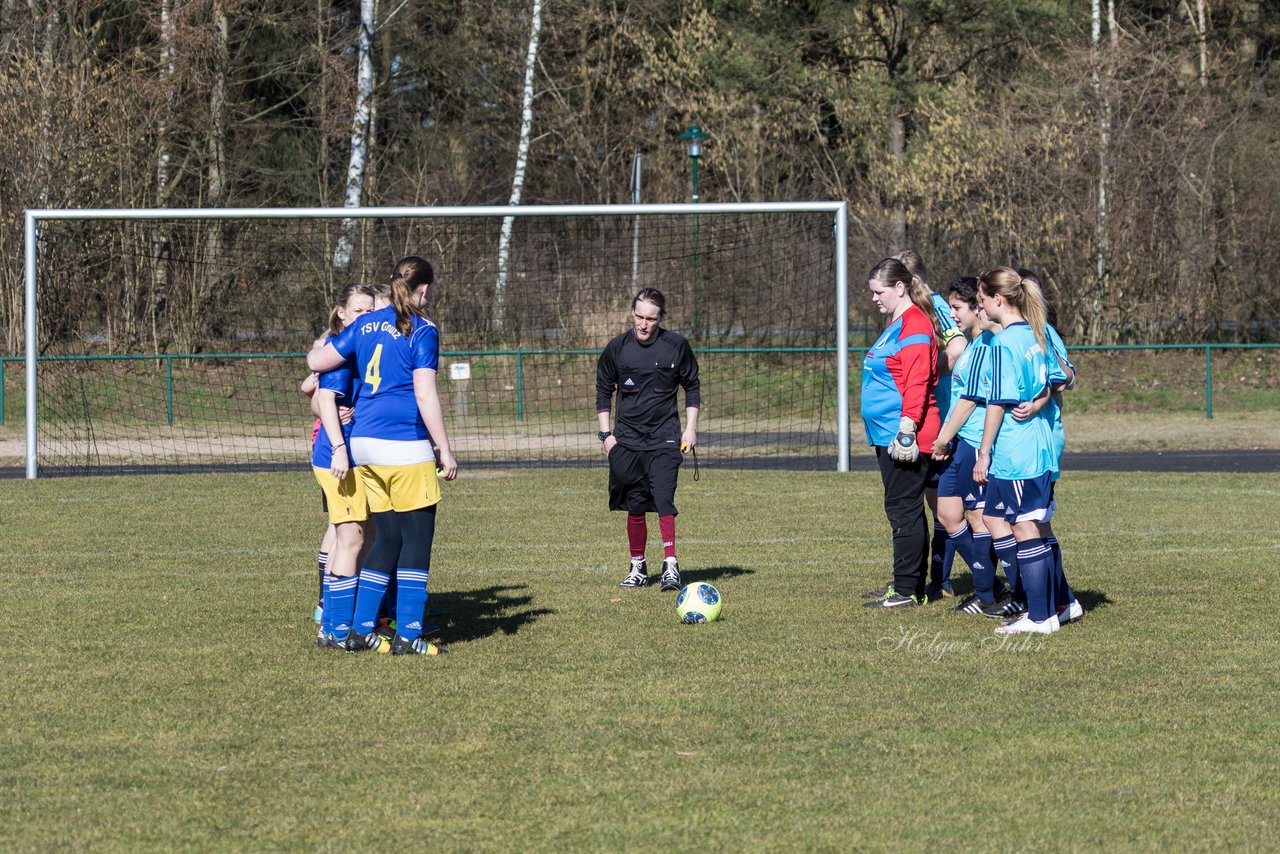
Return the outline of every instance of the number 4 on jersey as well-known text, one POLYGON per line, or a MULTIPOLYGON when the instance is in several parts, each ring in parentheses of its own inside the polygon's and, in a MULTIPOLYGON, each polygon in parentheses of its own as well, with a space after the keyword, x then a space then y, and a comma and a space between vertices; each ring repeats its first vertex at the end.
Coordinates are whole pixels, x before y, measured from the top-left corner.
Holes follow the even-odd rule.
POLYGON ((373 395, 377 393, 381 381, 381 377, 379 368, 383 345, 379 342, 376 346, 369 362, 363 379, 366 384, 370 386, 370 394, 373 395))

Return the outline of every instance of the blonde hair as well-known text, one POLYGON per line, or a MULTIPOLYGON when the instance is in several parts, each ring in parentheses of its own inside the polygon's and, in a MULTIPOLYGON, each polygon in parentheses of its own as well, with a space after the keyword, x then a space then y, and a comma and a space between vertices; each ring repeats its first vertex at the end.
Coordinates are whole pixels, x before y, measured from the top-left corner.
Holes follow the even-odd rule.
POLYGON ((905 262, 896 257, 884 259, 872 268, 868 276, 869 281, 874 281, 884 288, 890 288, 900 282, 906 286, 906 294, 914 305, 921 309, 930 320, 936 337, 940 341, 944 332, 931 297, 932 292, 925 281, 910 270, 905 262))
POLYGON ((412 331, 412 316, 416 315, 424 319, 429 319, 425 309, 414 301, 413 292, 423 284, 432 284, 434 280, 434 269, 430 262, 418 256, 407 256, 396 263, 389 277, 390 298, 396 314, 396 328, 404 335, 409 335, 412 331))
POLYGON ((1015 270, 1007 267, 998 267, 979 275, 979 290, 988 296, 1000 295, 1006 302, 1015 307, 1030 326, 1037 341, 1044 353, 1049 353, 1045 329, 1047 322, 1047 312, 1046 303, 1039 283, 1032 277, 1024 277, 1015 270))
POLYGON ((911 275, 918 277, 925 287, 932 291, 932 286, 926 265, 916 250, 907 247, 890 257, 901 262, 910 271, 911 275))
POLYGON ((353 296, 358 294, 368 296, 373 300, 375 296, 375 290, 373 286, 360 283, 348 283, 339 293, 337 302, 330 313, 328 324, 328 332, 330 337, 338 335, 344 328, 343 323, 339 316, 339 309, 345 309, 353 296))

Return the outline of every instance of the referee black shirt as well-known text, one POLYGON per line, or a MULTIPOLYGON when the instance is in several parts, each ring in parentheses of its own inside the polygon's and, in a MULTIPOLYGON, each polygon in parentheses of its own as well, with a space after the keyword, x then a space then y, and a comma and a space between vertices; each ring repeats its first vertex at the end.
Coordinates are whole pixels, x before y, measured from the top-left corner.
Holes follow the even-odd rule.
POLYGON ((617 392, 617 405, 613 433, 619 444, 634 450, 648 450, 680 444, 681 428, 677 399, 677 385, 685 390, 685 407, 700 407, 700 391, 698 363, 687 340, 677 333, 658 327, 650 342, 644 343, 637 340, 633 329, 617 336, 608 343, 600 355, 597 368, 597 412, 610 412, 612 398, 617 392))

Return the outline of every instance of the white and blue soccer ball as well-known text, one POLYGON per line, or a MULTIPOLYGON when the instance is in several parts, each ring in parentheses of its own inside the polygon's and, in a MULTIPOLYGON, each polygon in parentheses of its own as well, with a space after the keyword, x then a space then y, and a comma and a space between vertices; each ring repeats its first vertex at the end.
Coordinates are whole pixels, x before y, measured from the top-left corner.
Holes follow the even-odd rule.
POLYGON ((687 624, 698 624, 718 620, 723 604, 723 599, 715 587, 705 582, 698 582, 684 586, 679 592, 676 601, 676 610, 682 621, 687 624))

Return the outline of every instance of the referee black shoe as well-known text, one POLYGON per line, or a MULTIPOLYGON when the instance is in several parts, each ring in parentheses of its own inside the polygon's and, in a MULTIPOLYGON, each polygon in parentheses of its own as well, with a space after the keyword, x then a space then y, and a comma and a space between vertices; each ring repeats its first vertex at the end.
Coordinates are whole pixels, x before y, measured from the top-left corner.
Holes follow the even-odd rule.
POLYGON ((633 558, 631 562, 629 573, 618 586, 621 588, 637 588, 646 586, 648 582, 647 573, 647 561, 643 558, 633 558))
POLYGON ((661 575, 660 586, 660 591, 678 591, 682 586, 681 577, 676 559, 672 557, 664 559, 664 567, 661 575))

